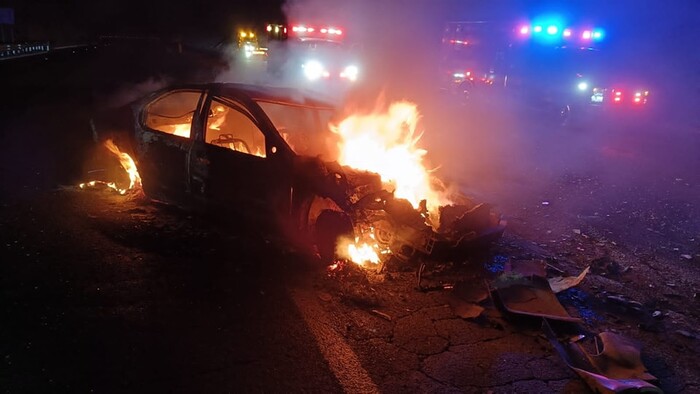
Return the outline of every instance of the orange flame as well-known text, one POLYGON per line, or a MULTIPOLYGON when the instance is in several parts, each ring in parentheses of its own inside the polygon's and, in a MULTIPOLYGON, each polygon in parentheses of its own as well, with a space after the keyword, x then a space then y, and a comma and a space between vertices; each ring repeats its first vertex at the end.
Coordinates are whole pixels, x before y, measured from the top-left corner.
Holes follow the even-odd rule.
POLYGON ((428 211, 436 214, 438 207, 451 203, 446 193, 433 187, 438 182, 426 168, 423 160, 427 151, 416 146, 422 135, 416 135, 416 129, 420 117, 415 104, 403 101, 391 104, 386 112, 382 113, 378 110, 366 115, 352 115, 342 121, 337 125, 331 125, 331 130, 340 136, 339 149, 339 163, 358 169, 374 172, 380 175, 385 187, 393 188, 395 197, 406 199, 418 210, 421 200, 426 200, 428 211))
MULTIPOLYGON (((425 200, 429 216, 428 220, 437 220, 439 213, 438 207, 451 203, 447 192, 435 187, 443 185, 425 166, 424 160, 427 150, 417 147, 422 134, 415 134, 420 117, 416 105, 409 102, 403 101, 391 104, 386 111, 376 108, 372 113, 361 115, 351 115, 336 125, 331 125, 331 130, 339 136, 339 163, 356 169, 374 172, 380 175, 385 188, 394 191, 394 196, 408 200, 415 209, 420 209, 421 200, 425 200)), ((339 254, 362 266, 380 263, 380 255, 392 253, 388 250, 382 250, 376 242, 372 231, 353 241, 340 242, 341 249, 339 254)))
MULTIPOLYGON (((114 144, 112 140, 106 140, 104 146, 119 158, 120 163, 127 173, 129 177, 130 181, 129 185, 128 190, 134 189, 136 187, 140 189, 142 186, 141 179, 134 161, 128 154, 120 151, 118 147, 114 144)), ((126 192, 122 193, 120 190, 121 195, 126 192)))
POLYGON ((127 173, 129 177, 130 183, 128 188, 119 188, 115 182, 92 181, 79 184, 80 189, 87 187, 93 187, 98 184, 102 184, 116 191, 122 195, 126 194, 130 190, 140 191, 142 187, 141 179, 134 161, 127 153, 121 152, 111 139, 105 141, 104 146, 112 153, 118 157, 121 165, 127 173))
MULTIPOLYGON (((365 236, 361 242, 360 237, 356 237, 354 241, 349 239, 341 239, 338 246, 338 252, 339 256, 347 259, 360 266, 370 266, 379 264, 381 262, 379 249, 379 245, 371 239, 369 241, 365 236)), ((372 234, 369 235, 370 239, 372 234)))

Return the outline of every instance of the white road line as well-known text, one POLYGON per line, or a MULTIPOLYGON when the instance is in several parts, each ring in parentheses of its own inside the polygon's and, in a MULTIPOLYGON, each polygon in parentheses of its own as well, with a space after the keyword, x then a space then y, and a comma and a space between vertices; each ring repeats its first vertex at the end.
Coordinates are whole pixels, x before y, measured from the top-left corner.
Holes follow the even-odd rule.
POLYGON ((289 289, 291 297, 310 330, 314 336, 319 347, 330 368, 346 393, 376 393, 380 392, 370 377, 368 373, 362 366, 357 356, 346 342, 343 337, 334 330, 325 312, 318 303, 317 297, 311 292, 295 289, 289 289))

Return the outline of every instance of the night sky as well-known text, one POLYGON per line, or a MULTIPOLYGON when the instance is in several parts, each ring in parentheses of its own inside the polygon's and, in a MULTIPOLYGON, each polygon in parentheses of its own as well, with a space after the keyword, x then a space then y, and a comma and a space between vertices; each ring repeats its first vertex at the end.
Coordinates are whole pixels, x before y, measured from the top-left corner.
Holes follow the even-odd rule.
POLYGON ((229 32, 232 25, 276 21, 282 18, 282 0, 224 1, 179 2, 175 1, 103 0, 98 1, 82 0, 53 1, 49 0, 11 0, 1 6, 15 8, 16 27, 20 36, 29 36, 34 39, 58 38, 66 40, 93 37, 98 35, 115 34, 150 35, 162 37, 175 37, 179 35, 224 35, 229 32))
POLYGON ((441 24, 448 20, 516 20, 530 17, 545 12, 557 12, 572 20, 603 24, 625 56, 639 54, 639 61, 648 62, 648 57, 662 54, 669 59, 679 58, 682 63, 697 57, 695 48, 700 32, 697 16, 700 11, 700 2, 693 0, 676 0, 671 2, 660 0, 580 0, 576 1, 496 0, 491 1, 457 0, 359 0, 353 1, 331 0, 212 0, 192 2, 183 2, 159 0, 8 0, 0 6, 15 8, 15 30, 18 40, 51 40, 58 43, 77 43, 89 41, 100 35, 122 34, 152 36, 168 39, 174 38, 220 40, 228 39, 238 27, 260 26, 268 22, 284 21, 286 13, 291 19, 302 19, 307 16, 331 19, 347 17, 353 18, 351 25, 371 31, 368 38, 394 30, 399 38, 410 34, 422 25, 432 24, 433 31, 439 33, 441 24))

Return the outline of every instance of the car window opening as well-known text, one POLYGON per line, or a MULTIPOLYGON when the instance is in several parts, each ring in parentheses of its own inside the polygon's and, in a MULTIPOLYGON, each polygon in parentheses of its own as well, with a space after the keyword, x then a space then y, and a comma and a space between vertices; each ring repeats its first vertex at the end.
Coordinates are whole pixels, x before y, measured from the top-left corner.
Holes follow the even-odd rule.
POLYGON ((205 142, 209 144, 246 154, 266 158, 265 141, 265 137, 261 130, 257 127, 251 119, 243 113, 222 102, 217 100, 213 100, 207 121, 205 142))
POLYGON ((145 123, 148 128, 181 137, 190 138, 193 117, 195 113, 201 96, 201 92, 191 91, 178 91, 157 99, 148 106, 145 113, 145 123))
POLYGON ((257 100, 257 102, 270 119, 277 130, 290 148, 297 154, 303 156, 320 157, 325 159, 332 160, 337 156, 337 136, 330 131, 329 126, 333 112, 330 108, 325 108, 287 104, 287 103, 257 100))

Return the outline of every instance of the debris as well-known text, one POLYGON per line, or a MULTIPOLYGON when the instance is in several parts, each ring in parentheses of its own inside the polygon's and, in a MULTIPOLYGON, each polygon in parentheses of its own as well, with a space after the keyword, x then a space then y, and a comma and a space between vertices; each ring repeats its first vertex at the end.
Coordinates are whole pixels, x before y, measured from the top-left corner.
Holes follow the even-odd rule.
POLYGON ((681 257, 687 260, 691 260, 692 258, 692 256, 688 254, 682 254, 681 257))
POLYGON ((479 305, 456 301, 451 305, 455 315, 465 319, 475 318, 481 315, 485 309, 479 305))
POLYGON ((652 313, 652 317, 657 318, 663 317, 662 316, 662 312, 657 310, 652 313))
POLYGON ((375 314, 388 321, 392 321, 392 320, 391 316, 387 314, 382 312, 375 309, 372 309, 371 312, 375 314))
POLYGON ((480 303, 488 298, 488 291, 484 287, 480 286, 476 286, 473 281, 467 282, 464 281, 455 283, 452 295, 464 301, 474 303, 480 303))
POLYGON ((551 278, 548 281, 551 288, 554 293, 558 293, 565 290, 578 285, 585 277, 590 270, 590 266, 584 269, 578 276, 561 277, 557 277, 551 278))
POLYGON ((595 337, 595 346, 597 354, 588 354, 580 343, 581 341, 562 343, 556 336, 547 320, 543 319, 543 330, 552 345, 567 365, 595 392, 608 393, 636 392, 663 393, 659 388, 648 382, 657 378, 648 372, 641 360, 639 345, 620 335, 608 332, 604 332, 595 337))
POLYGON ((478 304, 488 298, 488 291, 483 286, 475 286, 473 282, 467 282, 463 281, 455 284, 453 290, 450 295, 449 303, 455 315, 465 319, 475 318, 481 315, 485 309, 478 304))
POLYGON ((506 311, 515 314, 547 318, 557 320, 571 322, 580 322, 580 319, 570 316, 552 291, 546 278, 538 276, 525 277, 513 272, 501 275, 494 284, 496 294, 498 299, 506 311))
POLYGON ((581 230, 579 229, 573 229, 573 232, 578 235, 582 234, 581 233, 581 230))
POLYGON ((548 201, 542 201, 541 205, 546 206, 550 205, 550 202, 548 201))
POLYGON ((619 305, 626 308, 634 310, 640 313, 643 309, 643 305, 639 302, 627 299, 626 296, 613 294, 613 295, 606 295, 606 301, 619 305))
MULTIPOLYGON (((450 230, 457 233, 466 234, 472 231, 478 231, 491 225, 491 208, 489 204, 481 203, 457 217, 455 221, 450 226, 450 230)), ((443 209, 444 212, 447 209, 443 209)))
POLYGON ((557 299, 568 306, 575 308, 578 316, 587 324, 592 325, 603 319, 596 311, 597 305, 597 300, 585 292, 575 287, 573 287, 561 293, 557 294, 557 299))

